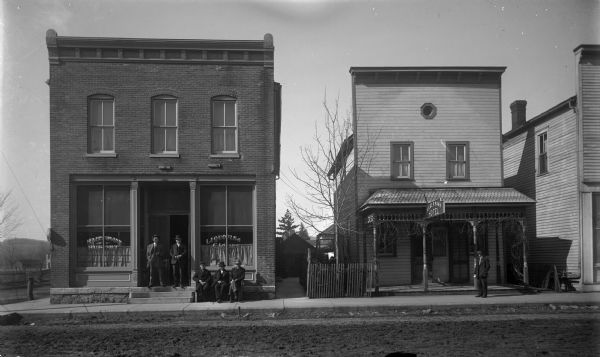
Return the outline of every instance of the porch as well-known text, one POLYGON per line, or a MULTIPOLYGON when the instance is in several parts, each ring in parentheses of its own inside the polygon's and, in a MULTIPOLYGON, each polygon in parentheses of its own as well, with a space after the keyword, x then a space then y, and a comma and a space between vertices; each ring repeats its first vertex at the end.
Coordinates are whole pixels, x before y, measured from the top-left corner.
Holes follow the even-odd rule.
MULTIPOLYGON (((433 282, 429 282, 427 294, 452 295, 475 295, 477 291, 476 287, 472 284, 444 284, 433 282)), ((379 287, 378 293, 374 294, 374 289, 368 289, 369 295, 384 296, 392 296, 423 295, 423 284, 413 285, 383 286, 379 287)), ((495 284, 493 285, 488 285, 488 297, 499 295, 507 296, 534 293, 534 291, 520 285, 510 284, 495 284)))

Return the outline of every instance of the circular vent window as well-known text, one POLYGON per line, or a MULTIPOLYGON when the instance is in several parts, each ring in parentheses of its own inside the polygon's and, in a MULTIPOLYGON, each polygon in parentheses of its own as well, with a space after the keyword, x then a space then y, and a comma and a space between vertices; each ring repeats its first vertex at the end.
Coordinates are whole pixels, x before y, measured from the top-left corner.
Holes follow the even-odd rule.
POLYGON ((426 119, 432 119, 436 116, 437 112, 437 109, 435 105, 431 103, 426 103, 421 106, 421 115, 426 119))

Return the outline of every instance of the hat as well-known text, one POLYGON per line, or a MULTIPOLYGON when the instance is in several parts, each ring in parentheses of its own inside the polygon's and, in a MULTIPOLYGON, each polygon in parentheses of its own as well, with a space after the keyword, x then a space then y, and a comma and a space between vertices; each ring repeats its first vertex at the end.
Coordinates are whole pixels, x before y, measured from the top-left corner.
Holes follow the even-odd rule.
POLYGON ((234 263, 237 265, 240 265, 241 263, 240 259, 236 259, 234 263))
POLYGON ((160 237, 156 234, 155 234, 151 237, 154 238, 158 238, 160 237))
POLYGON ((175 240, 181 240, 182 239, 180 235, 175 235, 175 240))
POLYGON ((220 261, 218 265, 220 267, 225 267, 225 263, 222 261, 220 261))
POLYGON ((203 262, 200 262, 199 264, 200 266, 204 266, 207 265, 203 262))

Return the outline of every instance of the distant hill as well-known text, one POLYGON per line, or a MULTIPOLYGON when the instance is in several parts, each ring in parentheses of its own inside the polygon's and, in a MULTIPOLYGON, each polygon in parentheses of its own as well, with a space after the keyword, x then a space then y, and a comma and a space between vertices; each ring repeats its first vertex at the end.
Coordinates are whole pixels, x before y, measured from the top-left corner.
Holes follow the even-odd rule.
POLYGON ((41 262, 45 262, 46 256, 50 251, 50 246, 48 241, 23 238, 13 238, 0 241, 0 267, 9 268, 19 261, 31 261, 38 260, 41 262))

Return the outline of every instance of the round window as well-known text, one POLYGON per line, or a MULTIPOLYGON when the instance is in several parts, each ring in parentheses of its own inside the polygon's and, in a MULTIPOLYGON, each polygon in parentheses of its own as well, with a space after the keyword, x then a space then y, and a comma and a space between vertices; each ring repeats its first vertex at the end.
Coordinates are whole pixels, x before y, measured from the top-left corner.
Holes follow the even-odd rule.
POLYGON ((421 115, 426 119, 432 119, 436 116, 437 112, 437 109, 435 105, 431 103, 426 103, 421 106, 421 115))

